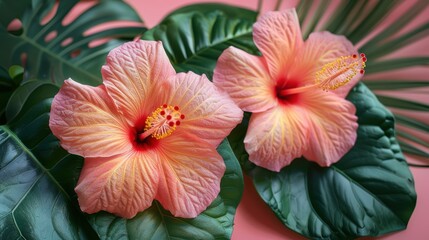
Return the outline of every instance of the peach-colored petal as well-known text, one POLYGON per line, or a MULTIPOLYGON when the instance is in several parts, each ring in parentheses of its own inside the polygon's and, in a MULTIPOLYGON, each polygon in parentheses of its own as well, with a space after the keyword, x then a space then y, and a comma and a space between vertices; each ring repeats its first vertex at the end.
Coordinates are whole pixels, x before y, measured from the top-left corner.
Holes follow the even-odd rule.
POLYGON ((51 108, 49 125, 54 135, 60 139, 61 146, 69 152, 73 154, 77 154, 86 157, 106 157, 122 153, 131 149, 131 144, 129 143, 126 123, 116 111, 112 102, 106 92, 104 86, 94 87, 80 84, 70 79, 65 81, 59 92, 54 98, 51 108))
POLYGON ((293 67, 297 53, 302 46, 303 42, 298 18, 295 9, 290 9, 280 12, 268 12, 260 17, 253 27, 253 38, 256 45, 262 54, 263 58, 265 58, 272 78, 276 79, 280 77, 287 77, 288 70, 293 67))
POLYGON ((194 136, 181 132, 164 139, 160 143, 160 150, 162 161, 163 176, 160 179, 158 192, 156 198, 161 204, 175 216, 179 217, 194 218, 208 207, 212 201, 216 198, 220 190, 220 181, 225 171, 225 167, 223 159, 217 152, 214 146, 194 136))
POLYGON ((290 164, 292 160, 301 156, 306 149, 309 134, 308 129, 308 123, 306 110, 294 105, 284 105, 269 110, 265 112, 252 114, 250 120, 248 130, 244 142, 246 150, 249 154, 249 160, 257 165, 273 171, 279 171, 285 166, 290 164))
POLYGON ((182 131, 187 132, 210 143, 216 147, 242 119, 243 113, 224 92, 220 91, 209 81, 205 75, 200 76, 188 71, 188 73, 180 73, 175 77, 170 79, 173 90, 169 99, 166 103, 173 106, 179 106, 180 112, 186 116, 177 128, 177 132, 182 131))
POLYGON ((230 47, 222 53, 218 60, 216 67, 214 71, 213 82, 216 86, 227 92, 233 100, 242 110, 252 112, 259 112, 267 110, 276 104, 274 89, 275 89, 275 81, 271 79, 267 69, 260 57, 254 56, 234 47, 230 47))
POLYGON ((111 96, 119 110, 125 115, 130 122, 134 122, 141 118, 144 113, 152 112, 154 107, 153 103, 162 104, 158 99, 163 97, 161 92, 154 90, 163 88, 163 81, 176 74, 162 46, 162 42, 146 41, 140 40, 138 41, 126 43, 112 50, 107 57, 106 64, 102 67, 103 83, 106 87, 109 95, 111 96))
MULTIPOLYGON (((319 32, 315 33, 311 33, 308 39, 305 43, 301 53, 300 52, 298 64, 294 70, 300 70, 296 75, 307 76, 302 78, 302 81, 306 81, 310 84, 314 83, 316 72, 320 70, 324 65, 334 61, 341 56, 349 56, 354 54, 358 55, 357 49, 352 44, 352 43, 343 36, 335 35, 329 32, 319 32)), ((345 97, 353 86, 362 78, 362 74, 358 73, 349 83, 333 91, 341 97, 345 97)))
POLYGON ((357 135, 357 117, 354 115, 356 110, 354 105, 346 100, 341 98, 334 94, 320 90, 320 91, 307 92, 303 94, 303 105, 308 111, 310 121, 309 130, 309 139, 308 148, 304 155, 308 160, 316 162, 322 166, 328 166, 336 162, 350 150, 355 143, 357 135))
POLYGON ((116 156, 109 158, 95 158, 85 159, 84 165, 77 185, 75 189, 81 210, 88 213, 93 213, 104 210, 125 218, 132 218, 139 212, 151 206, 153 200, 156 194, 159 178, 159 164, 160 160, 155 152, 149 149, 146 151, 132 151, 116 156))

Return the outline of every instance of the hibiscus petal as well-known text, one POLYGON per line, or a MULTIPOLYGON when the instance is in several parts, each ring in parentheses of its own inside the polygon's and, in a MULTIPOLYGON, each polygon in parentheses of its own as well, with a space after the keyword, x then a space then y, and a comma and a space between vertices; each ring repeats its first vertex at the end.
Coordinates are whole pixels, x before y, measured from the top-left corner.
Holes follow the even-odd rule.
POLYGON ((334 94, 320 90, 311 92, 304 93, 302 98, 303 104, 308 109, 310 122, 309 129, 309 143, 308 148, 304 155, 308 160, 316 162, 322 166, 329 166, 339 160, 352 148, 355 143, 357 135, 357 117, 354 115, 356 110, 354 105, 346 100, 341 98, 334 94))
POLYGON ((94 87, 80 84, 70 79, 65 81, 59 92, 54 98, 51 108, 49 125, 54 135, 60 139, 61 146, 69 152, 86 157, 106 157, 122 153, 131 149, 131 145, 128 139, 127 126, 125 122, 116 111, 112 102, 106 92, 104 86, 94 87))
POLYGON ((238 106, 245 111, 254 112, 259 112, 264 111, 272 107, 276 104, 275 95, 275 81, 270 78, 268 71, 265 66, 260 57, 254 56, 234 47, 230 47, 222 53, 218 60, 216 67, 214 71, 213 81, 215 85, 228 93, 229 95, 238 106))
POLYGON ((166 79, 176 74, 162 46, 162 42, 146 41, 138 41, 126 43, 112 50, 107 57, 107 64, 102 67, 103 83, 106 87, 109 95, 111 96, 119 110, 125 115, 130 122, 136 122, 145 113, 149 113, 154 110, 153 102, 158 102, 156 97, 161 97, 156 90, 164 88, 162 82, 166 79))
MULTIPOLYGON (((350 41, 343 36, 335 35, 329 32, 318 32, 311 34, 305 43, 302 51, 299 55, 300 59, 298 62, 300 63, 297 69, 302 68, 307 68, 308 70, 306 76, 310 76, 307 78, 303 78, 303 81, 310 81, 307 83, 312 84, 314 80, 316 72, 320 70, 324 65, 334 61, 341 56, 349 56, 354 54, 358 54, 357 50, 350 41)), ((358 71, 357 75, 351 79, 351 81, 345 85, 333 91, 338 95, 342 97, 345 97, 353 86, 361 79, 362 75, 358 71)))
POLYGON ((280 12, 268 12, 260 17, 253 27, 253 38, 256 45, 261 52, 263 57, 266 59, 270 73, 272 78, 276 79, 280 77, 288 77, 281 75, 288 72, 289 69, 293 66, 297 52, 303 44, 303 42, 299 22, 295 9, 290 9, 280 12))
POLYGON ((220 192, 220 181, 225 171, 225 167, 223 159, 217 152, 214 146, 194 136, 184 133, 175 133, 175 134, 162 140, 159 147, 161 152, 163 175, 160 179, 158 192, 156 198, 160 203, 176 217, 194 218, 207 208, 220 192))
POLYGON ((290 164, 292 160, 301 156, 306 149, 306 145, 308 136, 308 123, 306 110, 294 105, 284 105, 269 110, 265 112, 252 114, 246 136, 244 140, 245 148, 249 155, 249 160, 257 165, 273 171, 279 171, 285 166, 290 164))
POLYGON ((173 90, 167 104, 180 107, 180 112, 185 115, 185 119, 181 120, 181 125, 177 127, 177 131, 182 131, 190 133, 210 143, 216 148, 220 143, 242 119, 243 113, 225 93, 219 90, 209 81, 205 75, 201 76, 190 72, 188 73, 180 73, 175 77, 170 79, 173 90))
POLYGON ((139 212, 151 206, 157 190, 159 178, 159 160, 157 155, 154 151, 148 150, 146 151, 139 151, 129 152, 109 158, 92 158, 86 159, 77 185, 75 191, 77 192, 79 204, 82 211, 89 213, 93 213, 104 210, 125 218, 132 218, 139 212))

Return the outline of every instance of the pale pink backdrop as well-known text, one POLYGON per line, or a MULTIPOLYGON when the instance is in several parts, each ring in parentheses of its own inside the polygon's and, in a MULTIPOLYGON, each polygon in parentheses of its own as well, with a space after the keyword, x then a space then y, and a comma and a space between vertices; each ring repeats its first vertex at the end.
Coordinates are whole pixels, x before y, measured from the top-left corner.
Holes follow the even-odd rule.
MULTIPOLYGON (((286 239, 295 240, 306 239, 289 230, 280 222, 269 208, 259 197, 252 183, 251 179, 245 176, 245 186, 243 198, 236 213, 234 231, 232 237, 233 240, 275 240, 286 239)), ((386 240, 425 240, 429 239, 429 234, 427 220, 429 213, 429 189, 424 185, 429 179, 428 169, 411 168, 415 179, 415 186, 418 194, 417 205, 406 230, 388 235, 388 236, 376 238, 386 240)), ((225 3, 253 9, 257 8, 258 0, 161 0, 125 0, 137 10, 148 28, 155 25, 168 13, 182 6, 193 3, 214 2, 225 3)), ((412 46, 408 47, 396 54, 424 53, 427 57, 429 54, 429 48, 427 47, 428 37, 412 46)), ((416 68, 412 68, 414 69, 398 72, 404 75, 411 74, 420 79, 427 79, 427 75, 422 77, 422 70, 428 69, 416 68)), ((265 0, 262 8, 264 11, 273 9, 276 4, 277 0, 265 0)), ((429 13, 429 9, 426 9, 424 13, 413 24, 427 20, 429 13)), ((281 9, 295 6, 296 0, 290 1, 286 1, 281 5, 281 9)), ((393 15, 404 11, 405 9, 398 8, 393 15)), ((408 1, 402 5, 409 4, 413 4, 414 1, 408 1)), ((373 238, 364 238, 367 239, 375 239, 373 238)))
MULTIPOLYGON (((250 178, 245 177, 245 187, 243 197, 236 214, 234 230, 232 240, 281 240, 288 239, 295 240, 306 239, 289 230, 280 222, 269 208, 259 197, 254 187, 250 178)), ((416 208, 412 216, 407 229, 404 231, 377 238, 385 240, 425 240, 429 239, 428 223, 429 211, 429 190, 426 185, 429 180, 429 169, 411 168, 415 179, 415 184, 418 196, 416 208)), ((154 26, 168 13, 181 6, 194 3, 211 2, 220 2, 245 7, 252 9, 256 9, 258 2, 257 0, 213 0, 209 1, 205 0, 160 0, 156 1, 152 0, 127 0, 138 12, 148 27, 154 26)), ((276 3, 276 0, 265 0, 263 6, 263 10, 273 9, 276 3)), ((284 1, 281 7, 283 8, 294 6, 295 1, 284 1)), ((412 50, 418 50, 423 46, 422 44, 426 45, 425 50, 427 50, 427 44, 421 43, 412 50)))

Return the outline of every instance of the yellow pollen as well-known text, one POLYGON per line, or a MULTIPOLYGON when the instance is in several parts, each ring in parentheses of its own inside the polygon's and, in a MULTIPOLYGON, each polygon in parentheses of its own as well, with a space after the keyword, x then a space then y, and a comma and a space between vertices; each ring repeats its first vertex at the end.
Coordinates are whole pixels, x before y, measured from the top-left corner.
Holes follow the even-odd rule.
POLYGON ((178 106, 172 106, 164 104, 153 111, 151 115, 146 118, 144 131, 140 137, 144 139, 150 135, 157 139, 161 139, 166 137, 170 135, 175 131, 177 126, 182 122, 180 121, 184 119, 185 115, 181 114, 178 106))
POLYGON ((326 91, 330 90, 334 90, 345 85, 354 77, 359 73, 362 74, 364 73, 364 69, 366 66, 365 62, 367 61, 366 55, 362 53, 359 55, 355 54, 347 56, 342 56, 331 62, 326 64, 316 73, 315 80, 315 85, 322 89, 326 91))
POLYGON ((286 96, 292 94, 296 94, 316 88, 319 88, 325 91, 334 90, 347 84, 354 77, 359 73, 364 75, 365 71, 366 63, 367 59, 364 53, 360 53, 359 55, 355 54, 347 56, 342 56, 331 62, 324 65, 320 70, 316 72, 315 76, 315 80, 313 84, 295 88, 284 89, 278 92, 279 95, 286 96))

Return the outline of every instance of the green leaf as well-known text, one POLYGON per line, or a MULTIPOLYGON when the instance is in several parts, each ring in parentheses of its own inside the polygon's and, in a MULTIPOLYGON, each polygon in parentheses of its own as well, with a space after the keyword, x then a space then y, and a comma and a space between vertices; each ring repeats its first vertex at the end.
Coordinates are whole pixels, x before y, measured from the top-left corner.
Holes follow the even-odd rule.
POLYGON ((356 106, 359 126, 356 144, 340 161, 330 167, 322 167, 312 162, 301 159, 294 160, 291 165, 284 168, 278 173, 272 172, 249 163, 244 166, 252 178, 257 191, 265 202, 269 205, 280 220, 289 228, 309 238, 326 239, 351 239, 363 236, 377 236, 406 228, 409 219, 415 207, 416 197, 413 178, 402 154, 395 136, 393 116, 375 97, 363 84, 358 84, 349 94, 348 99, 356 106))
POLYGON ((18 81, 14 83, 17 85, 19 85, 20 81, 23 78, 24 70, 21 66, 15 65, 14 65, 10 67, 8 72, 10 77, 17 80, 18 81))
POLYGON ((369 74, 378 73, 393 70, 397 70, 403 68, 411 67, 416 66, 425 66, 429 65, 429 55, 428 57, 424 56, 426 57, 411 57, 409 58, 391 59, 378 62, 374 62, 368 63, 365 72, 369 74))
POLYGON ((140 213, 132 219, 128 220, 120 218, 105 212, 89 215, 89 221, 102 239, 206 239, 230 239, 232 233, 233 221, 236 208, 241 198, 243 189, 243 182, 241 169, 231 149, 227 140, 224 140, 218 148, 218 151, 224 159, 226 166, 226 171, 221 183, 221 191, 219 195, 209 207, 202 213, 194 219, 187 219, 174 217, 167 211, 162 208, 161 204, 155 201, 150 208, 140 213))
POLYGON ((303 30, 303 39, 307 39, 310 33, 314 31, 317 25, 320 21, 324 13, 328 7, 331 0, 324 0, 326 1, 322 1, 317 5, 314 1, 310 1, 314 7, 315 4, 316 6, 316 10, 313 15, 306 15, 308 16, 299 15, 300 19, 306 17, 310 19, 306 20, 308 19, 303 19, 302 23, 303 22, 307 20, 307 24, 303 24, 301 25, 303 30))
POLYGON ((429 22, 428 22, 408 32, 388 42, 384 42, 380 44, 375 46, 370 46, 373 47, 367 50, 363 49, 363 51, 371 58, 369 59, 374 59, 382 57, 392 52, 392 49, 399 49, 403 47, 408 46, 417 41, 429 35, 429 22))
POLYGON ((424 132, 429 133, 429 125, 426 123, 416 119, 400 114, 396 113, 395 116, 396 121, 402 125, 416 129, 424 132))
POLYGON ((203 14, 210 13, 214 11, 219 11, 223 12, 226 16, 252 22, 256 21, 257 15, 255 11, 248 9, 230 5, 225 4, 213 3, 201 3, 199 4, 193 4, 185 6, 175 10, 167 15, 164 19, 165 20, 175 15, 186 13, 194 12, 198 12, 203 14))
POLYGON ((0 125, 4 124, 6 122, 6 118, 5 113, 7 103, 12 95, 14 91, 20 84, 22 80, 23 74, 23 68, 15 65, 10 67, 8 71, 2 67, 0 65, 0 125))
MULTIPOLYGON (((413 155, 418 156, 425 158, 429 158, 429 154, 406 142, 399 140, 399 144, 400 144, 402 150, 407 152, 413 155)), ((417 166, 413 164, 412 166, 417 166)))
POLYGON ((44 0, 2 0, 0 4, 0 37, 2 41, 0 48, 2 55, 0 59, 0 65, 6 68, 14 64, 23 65, 28 73, 26 78, 48 79, 60 85, 63 80, 70 77, 84 83, 97 84, 101 82, 100 68, 105 61, 105 57, 110 50, 123 42, 118 40, 112 40, 95 47, 90 47, 90 43, 107 39, 132 38, 139 34, 143 33, 145 29, 141 27, 124 27, 91 33, 87 32, 104 23, 122 20, 136 22, 141 22, 139 15, 129 6, 120 0, 101 1, 85 11, 69 24, 63 25, 65 19, 79 1, 75 0, 66 1, 44 0), (22 26, 21 31, 8 31, 8 26, 15 20, 19 21, 22 26), (42 22, 49 12, 54 10, 54 5, 58 5, 55 16, 46 23, 42 22), (23 55, 26 60, 22 62, 23 55))
POLYGON ((415 80, 409 79, 393 80, 379 79, 375 81, 372 80, 368 81, 362 81, 372 90, 399 90, 413 88, 429 87, 429 80, 415 80))
POLYGON ((377 97, 384 105, 396 108, 418 111, 429 111, 429 105, 427 104, 422 103, 414 101, 402 99, 401 98, 386 96, 382 95, 378 95, 377 97))
POLYGON ((423 28, 417 28, 413 31, 411 31, 401 35, 394 40, 390 41, 385 40, 389 39, 413 20, 417 16, 424 10, 429 3, 425 0, 421 0, 416 3, 401 16, 395 21, 385 28, 362 46, 361 50, 371 57, 375 57, 384 55, 397 49, 403 47, 406 43, 410 44, 420 39, 428 34, 429 32, 424 33, 425 28, 424 26, 428 24, 422 24, 423 28), (396 45, 395 49, 393 47, 396 45))
MULTIPOLYGON (((22 106, 18 114, 19 118, 15 118, 14 122, 0 126, 0 187, 1 217, 0 224, 1 228, 0 239, 97 239, 97 236, 78 209, 74 189, 82 164, 82 158, 70 155, 60 148, 58 141, 49 130, 48 124, 50 107, 53 96, 59 88, 50 83, 36 81, 42 84, 28 93, 28 98, 21 102, 22 106), (33 101, 35 96, 40 97, 41 93, 47 96, 42 100, 33 101), (46 94, 47 89, 51 89, 51 94, 46 94), (50 86, 46 89, 43 85, 50 86)), ((32 80, 17 89, 19 91, 34 83, 32 80)), ((7 107, 13 108, 10 101, 7 107)))
POLYGON ((198 74, 206 74, 210 79, 218 57, 227 47, 234 46, 240 48, 251 53, 257 53, 256 48, 253 43, 252 34, 252 26, 256 17, 256 12, 253 12, 253 17, 249 10, 235 8, 231 11, 231 7, 214 4, 209 5, 198 5, 201 7, 190 7, 182 9, 177 13, 171 14, 158 25, 144 34, 143 39, 162 41, 165 49, 176 71, 181 72, 192 71, 198 74), (193 11, 201 8, 203 11, 193 11), (244 19, 239 15, 243 13, 244 19), (216 6, 223 6, 218 8, 216 6))
POLYGON ((413 142, 425 147, 429 148, 429 143, 428 143, 423 139, 420 137, 404 131, 398 131, 396 135, 400 138, 406 139, 413 142))
POLYGON ((5 114, 8 122, 12 122, 16 118, 20 112, 25 112, 30 107, 28 107, 23 111, 25 104, 32 105, 41 101, 49 97, 53 97, 58 90, 57 86, 50 84, 45 84, 48 82, 40 81, 28 81, 20 87, 11 95, 7 105, 5 114), (34 94, 34 90, 38 90, 39 94, 38 95, 34 94))
POLYGON ((327 24, 322 28, 334 33, 344 35, 352 42, 355 43, 359 42, 369 32, 381 23, 381 22, 390 12, 394 7, 398 5, 399 1, 379 1, 375 3, 367 0, 359 1, 354 0, 352 1, 343 1, 335 9, 327 24))

